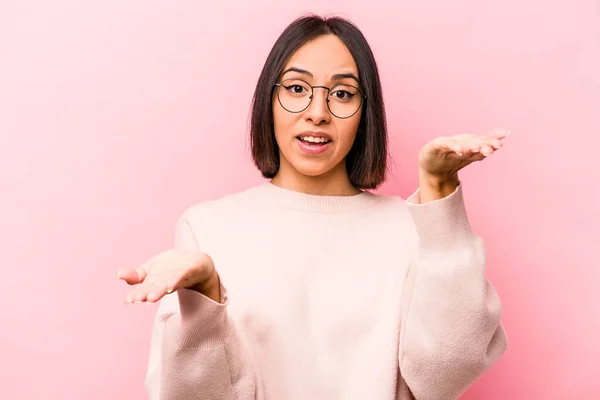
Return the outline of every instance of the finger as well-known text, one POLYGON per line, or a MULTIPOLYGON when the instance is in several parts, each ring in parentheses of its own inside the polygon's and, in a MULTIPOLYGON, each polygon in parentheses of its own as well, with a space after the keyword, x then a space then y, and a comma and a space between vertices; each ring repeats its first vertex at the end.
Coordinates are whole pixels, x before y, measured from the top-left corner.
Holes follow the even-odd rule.
POLYGON ((135 303, 139 302, 143 302, 146 300, 147 296, 147 288, 145 284, 143 287, 142 287, 134 293, 133 300, 135 303))
POLYGON ((149 290, 146 298, 148 302, 155 302, 159 300, 164 296, 167 294, 167 290, 166 285, 162 284, 154 284, 149 290))
POLYGON ((127 293, 125 297, 125 304, 133 304, 134 302, 134 295, 135 295, 134 291, 131 291, 127 293))
POLYGON ((479 153, 486 157, 487 157, 494 153, 498 148, 502 147, 502 143, 500 139, 485 136, 480 138, 479 142, 480 148, 479 153))
POLYGON ((128 268, 130 269, 120 269, 116 274, 117 278, 125 281, 126 282, 131 285, 139 283, 143 281, 140 279, 140 275, 138 271, 134 269, 128 268))
POLYGON ((503 128, 496 128, 492 130, 486 135, 488 138, 492 138, 496 139, 501 140, 505 138, 510 134, 510 130, 503 128))
POLYGON ((139 267, 135 269, 120 269, 117 273, 117 278, 124 280, 129 284, 132 285, 140 283, 144 281, 147 275, 150 266, 148 263, 144 263, 139 267))
POLYGON ((496 150, 500 149, 503 145, 502 141, 498 139, 490 138, 492 139, 487 139, 485 142, 485 144, 496 150))
POLYGON ((147 297, 147 293, 148 285, 141 284, 137 286, 126 295, 126 299, 125 300, 126 304, 130 304, 143 302, 145 301, 147 297))
POLYGON ((483 153, 485 152, 485 148, 481 141, 481 137, 474 137, 469 139, 468 144, 464 145, 469 149, 466 151, 467 157, 470 161, 478 161, 482 160, 487 156, 483 153))
POLYGON ((480 153, 486 157, 492 154, 495 150, 490 146, 486 144, 483 144, 481 147, 480 153))
POLYGON ((465 146, 465 152, 469 155, 473 155, 479 153, 481 150, 481 145, 478 143, 469 143, 469 145, 467 146, 465 146))
POLYGON ((152 277, 152 279, 147 279, 142 283, 135 286, 126 296, 125 303, 130 304, 144 302, 153 302, 157 301, 165 295, 179 288, 182 284, 182 278, 181 274, 177 274, 176 276, 172 277, 165 274, 162 274, 152 277))
POLYGON ((435 150, 441 153, 446 154, 453 153, 459 156, 463 156, 464 150, 459 141, 454 138, 448 137, 441 137, 435 142, 434 146, 435 150))
POLYGON ((131 304, 146 301, 147 295, 150 287, 154 284, 146 281, 136 285, 126 294, 125 299, 125 304, 131 304))
POLYGON ((467 157, 471 157, 474 154, 478 153, 480 150, 480 144, 481 138, 474 135, 464 135, 460 137, 457 137, 456 141, 457 141, 459 146, 460 146, 467 157))
POLYGON ((150 267, 149 264, 146 263, 136 269, 136 272, 140 281, 143 282, 146 278, 150 267))

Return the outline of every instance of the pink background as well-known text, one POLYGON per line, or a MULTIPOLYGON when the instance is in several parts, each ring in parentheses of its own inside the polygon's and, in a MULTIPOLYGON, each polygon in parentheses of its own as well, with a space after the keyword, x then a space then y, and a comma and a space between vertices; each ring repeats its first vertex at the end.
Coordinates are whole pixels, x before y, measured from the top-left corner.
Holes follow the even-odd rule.
POLYGON ((250 162, 246 136, 251 94, 265 58, 276 37, 291 20, 304 12, 333 13, 352 18, 368 37, 380 65, 396 171, 381 191, 406 196, 416 188, 416 154, 421 145, 435 136, 467 132, 480 133, 497 126, 513 129, 504 149, 484 163, 474 165, 462 174, 472 223, 479 234, 487 240, 490 276, 502 297, 510 348, 503 359, 466 393, 463 399, 599 399, 600 321, 598 310, 600 215, 597 207, 600 133, 600 4, 597 0, 429 1, 302 1, 293 6, 282 1, 201 2, 197 1, 4 1, 0 3, 0 225, 1 262, 0 397, 8 399, 142 399, 154 305, 123 306, 125 285, 113 278, 118 267, 134 266, 172 245, 175 218, 191 203, 237 191, 262 181, 250 162))

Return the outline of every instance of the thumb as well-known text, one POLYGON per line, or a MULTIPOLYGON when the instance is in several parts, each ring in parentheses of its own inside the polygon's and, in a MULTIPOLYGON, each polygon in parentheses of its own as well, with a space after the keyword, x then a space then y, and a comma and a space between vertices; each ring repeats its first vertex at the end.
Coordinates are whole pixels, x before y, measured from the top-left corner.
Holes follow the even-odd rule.
POLYGON ((117 271, 116 276, 119 279, 123 280, 127 283, 131 285, 137 284, 143 282, 147 275, 146 269, 143 266, 136 269, 121 269, 117 271))

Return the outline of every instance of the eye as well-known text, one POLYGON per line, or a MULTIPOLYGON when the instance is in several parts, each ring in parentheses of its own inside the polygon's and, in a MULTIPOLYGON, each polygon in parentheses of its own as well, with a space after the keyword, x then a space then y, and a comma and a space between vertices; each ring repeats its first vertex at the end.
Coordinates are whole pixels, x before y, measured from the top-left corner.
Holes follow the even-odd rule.
POLYGON ((290 85, 285 87, 287 90, 292 92, 293 93, 299 94, 303 93, 306 89, 302 86, 298 84, 293 84, 295 85, 290 85))
POLYGON ((332 96, 339 100, 347 100, 351 99, 354 95, 354 94, 349 92, 345 90, 343 90, 339 89, 341 90, 336 90, 336 91, 332 93, 332 96))
POLYGON ((304 95, 310 93, 310 86, 302 80, 294 79, 290 79, 282 82, 281 86, 285 89, 286 92, 292 95, 304 95))

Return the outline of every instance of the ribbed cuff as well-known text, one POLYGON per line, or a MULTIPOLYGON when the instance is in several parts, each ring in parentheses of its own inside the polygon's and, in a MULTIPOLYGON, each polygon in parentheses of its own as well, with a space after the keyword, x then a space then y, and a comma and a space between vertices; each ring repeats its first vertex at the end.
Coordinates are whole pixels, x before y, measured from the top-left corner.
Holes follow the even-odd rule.
POLYGON ((229 335, 229 323, 227 313, 227 294, 225 288, 221 285, 221 297, 225 302, 219 303, 196 291, 188 289, 181 289, 177 291, 179 299, 181 318, 181 335, 179 345, 182 348, 199 348, 203 349, 212 348, 223 346, 225 338, 229 335))
POLYGON ((473 232, 469 222, 464 202, 462 186, 460 184, 453 193, 441 199, 435 200, 420 205, 420 192, 418 190, 406 200, 419 237, 421 248, 446 251, 459 248, 462 243, 470 241, 477 238, 473 232))

